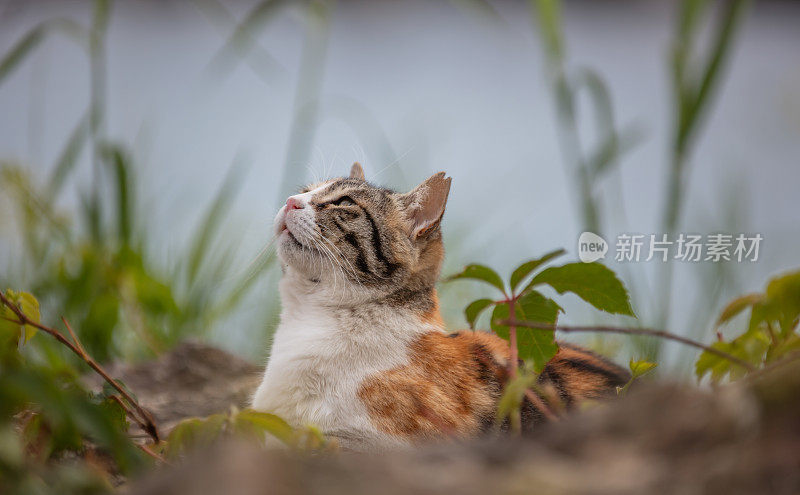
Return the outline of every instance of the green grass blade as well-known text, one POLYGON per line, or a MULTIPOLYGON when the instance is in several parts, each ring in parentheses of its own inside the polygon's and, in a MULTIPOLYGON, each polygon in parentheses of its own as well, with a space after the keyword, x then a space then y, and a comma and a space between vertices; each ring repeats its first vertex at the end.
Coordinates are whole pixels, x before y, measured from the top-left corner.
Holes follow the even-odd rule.
POLYGON ((48 35, 55 32, 62 32, 80 41, 84 39, 85 33, 82 27, 73 21, 66 19, 53 19, 36 25, 14 44, 9 51, 0 58, 0 84, 35 50, 48 35))
POLYGON ((209 251, 213 239, 221 224, 225 214, 229 209, 234 195, 242 184, 241 166, 237 160, 228 173, 214 200, 209 206, 202 221, 195 232, 189 251, 187 278, 188 285, 191 286, 197 278, 199 270, 209 251))
POLYGON ((450 3, 454 5, 457 8, 474 17, 497 26, 502 26, 507 27, 507 24, 504 19, 489 1, 485 0, 450 0, 450 3))
POLYGON ((71 134, 57 161, 54 169, 49 179, 47 189, 50 197, 54 198, 58 195, 66 180, 77 164, 80 153, 87 141, 89 136, 89 116, 87 112, 81 119, 71 134))
POLYGON ((0 83, 40 44, 45 37, 46 33, 46 25, 39 25, 28 32, 6 53, 0 61, 0 83))
MULTIPOLYGON (((218 52, 213 57, 209 67, 224 67, 230 59, 235 57, 244 58, 256 44, 255 39, 259 31, 265 27, 291 0, 265 0, 260 2, 247 14, 242 22, 238 24, 233 33, 218 52)), ((265 50, 259 50, 259 59, 261 66, 266 68, 269 74, 275 75, 283 71, 282 65, 271 55, 265 50)), ((219 13, 219 8, 214 10, 219 13)))
POLYGON ((717 33, 712 53, 690 108, 690 112, 687 118, 689 129, 685 132, 690 133, 702 112, 709 102, 712 92, 719 77, 720 70, 727 59, 731 49, 733 36, 742 17, 748 0, 734 0, 726 3, 724 17, 717 33))
POLYGON ((116 228, 120 242, 124 245, 130 245, 131 236, 133 229, 133 221, 131 187, 130 163, 128 158, 122 149, 117 146, 110 146, 104 152, 107 164, 110 166, 115 183, 117 222, 116 228))
POLYGON ((229 313, 239 305, 242 300, 249 292, 255 283, 260 280, 260 275, 267 271, 274 263, 277 259, 274 252, 264 252, 257 257, 255 261, 251 265, 237 281, 235 281, 231 289, 225 294, 221 295, 211 312, 212 319, 219 318, 229 313))
MULTIPOLYGON (((285 68, 277 61, 273 55, 259 45, 256 39, 248 33, 239 48, 235 55, 244 60, 253 71, 265 82, 271 84, 286 73, 285 68)), ((194 0, 193 2, 200 11, 206 16, 210 23, 227 36, 236 30, 239 22, 224 4, 217 0, 194 0)), ((209 65, 209 71, 225 71, 227 67, 223 67, 221 63, 229 66, 234 58, 224 55, 224 51, 220 52, 209 65)))
POLYGON ((531 10, 538 12, 538 23, 540 30, 542 42, 544 43, 550 62, 555 62, 559 63, 563 60, 564 50, 561 28, 562 24, 561 17, 561 4, 559 0, 531 0, 532 6, 536 8, 531 10))

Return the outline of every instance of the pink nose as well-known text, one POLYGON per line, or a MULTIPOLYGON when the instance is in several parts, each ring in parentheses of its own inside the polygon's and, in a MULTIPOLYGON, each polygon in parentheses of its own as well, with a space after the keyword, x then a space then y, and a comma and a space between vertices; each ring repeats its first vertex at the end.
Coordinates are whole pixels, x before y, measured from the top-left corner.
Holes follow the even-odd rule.
POLYGON ((286 205, 288 210, 297 209, 302 209, 303 207, 302 203, 297 199, 294 197, 289 197, 287 200, 286 205))

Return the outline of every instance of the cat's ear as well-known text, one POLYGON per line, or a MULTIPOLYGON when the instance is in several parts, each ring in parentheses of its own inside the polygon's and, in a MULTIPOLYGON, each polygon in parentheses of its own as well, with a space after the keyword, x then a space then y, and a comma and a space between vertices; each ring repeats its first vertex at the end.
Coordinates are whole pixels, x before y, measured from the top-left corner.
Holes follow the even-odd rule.
POLYGON ((451 178, 445 178, 445 172, 440 172, 427 179, 413 190, 399 197, 407 219, 409 220, 411 237, 414 239, 438 226, 443 216, 451 185, 451 178))
POLYGON ((359 162, 354 162, 351 168, 349 178, 354 179, 365 180, 364 172, 362 167, 359 162))

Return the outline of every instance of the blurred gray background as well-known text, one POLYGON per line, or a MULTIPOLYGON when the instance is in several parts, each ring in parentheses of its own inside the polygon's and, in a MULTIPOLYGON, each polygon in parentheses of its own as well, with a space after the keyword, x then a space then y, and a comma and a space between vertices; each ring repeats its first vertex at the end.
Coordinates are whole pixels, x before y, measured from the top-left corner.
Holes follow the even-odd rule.
MULTIPOLYGON (((448 274, 469 261, 487 264, 506 274, 523 260, 563 246, 575 260, 577 238, 583 228, 558 135, 556 109, 537 26, 527 3, 493 2, 488 14, 481 3, 432 1, 340 1, 330 7, 323 26, 294 4, 282 7, 251 35, 245 47, 225 44, 257 2, 125 1, 114 3, 106 43, 106 136, 131 148, 153 253, 166 266, 173 262, 234 162, 243 163, 244 181, 224 222, 227 239, 238 246, 234 271, 244 271, 271 237, 272 216, 291 188, 320 177, 345 174, 354 160, 363 163, 369 180, 403 191, 441 169, 454 178, 445 222, 448 274)), ((668 329, 708 341, 713 334, 710 320, 729 297, 762 288, 770 275, 798 266, 800 157, 800 2, 758 2, 748 11, 688 161, 691 165, 679 232, 750 232, 764 235, 759 262, 725 263, 723 268, 706 263, 676 263, 668 329), (708 294, 720 276, 727 282, 713 297, 708 294)), ((667 1, 567 1, 564 11, 564 38, 570 67, 589 66, 603 77, 609 89, 618 126, 633 129, 639 138, 600 183, 604 237, 611 242, 620 232, 660 233, 672 120, 669 57, 676 8, 667 1)), ((89 103, 89 66, 84 50, 65 36, 50 36, 0 87, 0 156, 44 175, 51 168, 89 103)), ((211 338, 252 359, 266 356, 270 329, 275 325, 275 270, 271 270, 233 315, 216 324, 211 338)), ((660 262, 619 264, 606 260, 632 290, 639 321, 610 319, 565 296, 566 322, 584 324, 607 321, 655 326, 660 262)), ((61 16, 89 22, 92 3, 77 1, 28 2, 0 1, 0 51, 5 52, 37 22, 61 16)), ((461 310, 481 288, 460 282, 444 288, 443 308, 450 326, 465 326, 461 310)), ((90 157, 85 153, 59 204, 66 211, 78 208, 78 194, 91 180, 90 157)), ((0 215, 0 266, 13 267, 21 249, 9 215, 0 215)), ((578 99, 579 134, 589 143, 597 137, 588 101, 578 99)), ((677 367, 683 362, 678 350, 668 345, 665 359, 677 367)), ((625 347, 619 359, 638 353, 636 347, 625 347)))

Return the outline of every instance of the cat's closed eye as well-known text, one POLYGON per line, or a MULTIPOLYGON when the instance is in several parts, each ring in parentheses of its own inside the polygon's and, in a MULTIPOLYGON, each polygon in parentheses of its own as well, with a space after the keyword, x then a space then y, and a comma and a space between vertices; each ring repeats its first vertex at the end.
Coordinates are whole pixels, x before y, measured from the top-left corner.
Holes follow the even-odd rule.
POLYGON ((330 202, 330 204, 337 206, 354 206, 357 204, 348 196, 343 196, 335 200, 330 202))

